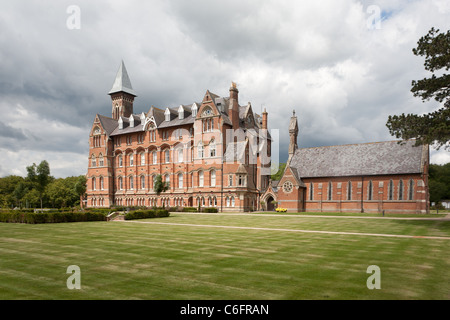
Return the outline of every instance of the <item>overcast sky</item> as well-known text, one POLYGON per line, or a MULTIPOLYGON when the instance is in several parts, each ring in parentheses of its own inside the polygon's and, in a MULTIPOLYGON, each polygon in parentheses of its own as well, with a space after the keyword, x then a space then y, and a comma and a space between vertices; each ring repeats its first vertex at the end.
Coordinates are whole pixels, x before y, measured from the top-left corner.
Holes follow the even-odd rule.
MULTIPOLYGON (((307 147, 395 140, 389 133, 385 123, 389 115, 405 113, 427 113, 440 107, 435 101, 423 103, 410 92, 411 82, 429 76, 423 67, 424 58, 414 56, 412 52, 418 41, 432 26, 446 32, 450 27, 450 0, 384 0, 376 1, 337 0, 215 1, 208 0, 170 1, 36 1, 3 0, 0 15, 0 177, 11 174, 26 175, 26 166, 45 160, 49 161, 52 175, 59 177, 86 174, 88 161, 88 135, 96 113, 111 117, 111 101, 107 93, 111 88, 120 63, 123 58, 137 97, 134 104, 134 113, 147 112, 151 106, 170 107, 201 101, 207 89, 221 96, 227 96, 231 81, 237 82, 241 106, 251 102, 255 113, 266 107, 269 114, 269 129, 280 129, 280 160, 286 161, 288 141, 288 120, 294 108, 299 119, 299 147, 307 147), (71 5, 79 9, 79 18, 71 5)), ((431 163, 450 163, 450 153, 444 150, 432 151, 431 163)))

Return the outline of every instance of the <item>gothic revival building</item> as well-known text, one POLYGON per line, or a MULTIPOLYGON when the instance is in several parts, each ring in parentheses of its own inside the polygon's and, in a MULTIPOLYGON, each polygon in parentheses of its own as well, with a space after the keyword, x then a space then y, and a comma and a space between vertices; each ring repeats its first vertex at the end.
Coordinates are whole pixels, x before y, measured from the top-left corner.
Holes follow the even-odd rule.
POLYGON ((275 200, 278 206, 294 212, 308 211, 317 212, 368 212, 429 213, 428 178, 429 154, 429 145, 415 146, 415 141, 411 140, 400 143, 396 141, 370 143, 309 148, 297 148, 298 122, 294 112, 289 125, 290 142, 289 149, 289 156, 283 176, 279 181, 272 181, 262 196, 262 200, 268 210, 273 210, 273 204, 275 200))
POLYGON ((239 105, 239 91, 233 82, 230 88, 229 96, 221 97, 207 90, 201 101, 173 108, 160 109, 152 106, 147 113, 134 114, 133 103, 137 95, 133 89, 125 66, 122 62, 109 95, 112 101, 112 117, 96 114, 89 138, 90 143, 87 191, 87 207, 108 207, 113 205, 134 206, 198 206, 215 207, 222 211, 249 211, 258 209, 261 190, 267 189, 270 171, 270 138, 267 132, 267 112, 263 112, 261 116, 253 112, 251 104, 239 105), (154 190, 154 182, 157 175, 161 175, 171 185, 168 191, 157 196, 154 190))

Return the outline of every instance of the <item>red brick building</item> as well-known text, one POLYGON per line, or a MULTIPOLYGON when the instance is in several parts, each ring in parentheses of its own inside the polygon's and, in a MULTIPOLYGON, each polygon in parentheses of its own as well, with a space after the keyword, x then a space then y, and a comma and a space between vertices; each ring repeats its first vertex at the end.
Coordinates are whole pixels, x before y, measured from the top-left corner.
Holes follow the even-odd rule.
POLYGON ((265 111, 261 116, 253 112, 251 104, 239 106, 239 91, 234 83, 229 87, 229 96, 221 97, 209 91, 205 93, 201 101, 179 106, 175 108, 157 108, 152 106, 148 112, 134 115, 133 103, 137 95, 133 89, 124 64, 122 62, 109 95, 112 101, 112 116, 108 117, 96 114, 89 138, 89 165, 87 175, 87 207, 109 207, 113 205, 132 206, 198 206, 215 207, 222 211, 249 211, 258 209, 261 190, 267 189, 270 172, 270 149, 271 143, 267 128, 268 115, 265 111), (166 181, 170 182, 170 190, 157 196, 153 189, 155 179, 158 174, 166 181))
POLYGON ((273 201, 277 202, 277 206, 295 212, 307 211, 316 212, 370 212, 429 213, 428 177, 429 155, 429 146, 414 146, 415 141, 394 141, 310 148, 297 148, 298 128, 297 118, 294 113, 290 120, 289 131, 290 137, 289 156, 283 176, 279 181, 272 181, 261 198, 268 210, 273 210, 273 201))

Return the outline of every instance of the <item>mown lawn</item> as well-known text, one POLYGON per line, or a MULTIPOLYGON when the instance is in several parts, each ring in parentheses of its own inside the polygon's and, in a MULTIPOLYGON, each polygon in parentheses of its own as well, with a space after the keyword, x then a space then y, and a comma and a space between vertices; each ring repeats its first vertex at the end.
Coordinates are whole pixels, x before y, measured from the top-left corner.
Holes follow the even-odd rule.
POLYGON ((198 224, 203 226, 192 226, 122 222, 100 222, 30 225, 0 223, 0 299, 245 299, 450 299, 450 240, 392 238, 360 235, 339 235, 244 229, 213 228, 208 225, 287 229, 358 232, 450 237, 450 221, 432 221, 336 218, 324 217, 241 215, 201 215, 173 213, 169 218, 142 220, 142 222, 158 222, 180 224, 198 224), (371 265, 379 265, 381 272, 381 290, 369 290, 366 285, 367 269, 371 265), (81 290, 68 290, 66 268, 71 265, 78 265, 81 271, 81 290))

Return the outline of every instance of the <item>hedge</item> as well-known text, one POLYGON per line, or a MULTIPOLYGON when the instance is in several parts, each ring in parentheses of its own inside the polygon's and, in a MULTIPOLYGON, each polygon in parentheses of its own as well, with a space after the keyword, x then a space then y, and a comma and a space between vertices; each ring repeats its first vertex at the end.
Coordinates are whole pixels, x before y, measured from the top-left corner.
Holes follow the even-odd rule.
POLYGON ((133 211, 128 213, 124 215, 125 220, 144 219, 150 218, 154 218, 169 217, 170 215, 169 211, 164 209, 155 209, 153 210, 139 210, 133 211))
POLYGON ((76 222, 95 221, 106 221, 106 217, 103 213, 95 212, 41 212, 37 213, 25 212, 19 212, 11 211, 9 212, 0 212, 0 222, 13 223, 23 223, 32 224, 53 223, 76 222))

